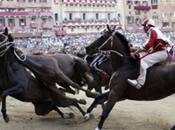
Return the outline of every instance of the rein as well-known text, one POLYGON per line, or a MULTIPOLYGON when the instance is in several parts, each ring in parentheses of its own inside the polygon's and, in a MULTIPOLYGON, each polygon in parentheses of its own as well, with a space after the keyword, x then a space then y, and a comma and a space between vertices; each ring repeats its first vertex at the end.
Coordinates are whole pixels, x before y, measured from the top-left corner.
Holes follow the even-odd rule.
POLYGON ((26 56, 24 52, 20 49, 17 47, 13 47, 16 48, 18 51, 19 49, 22 53, 20 56, 17 54, 15 49, 14 48, 14 53, 17 58, 21 61, 25 61, 26 60, 26 56), (24 57, 22 60, 21 56, 25 56, 24 57))
POLYGON ((122 54, 117 51, 113 50, 108 50, 105 52, 112 52, 117 54, 121 57, 126 58, 134 58, 131 56, 126 56, 122 54))
MULTIPOLYGON (((115 34, 115 32, 112 33, 112 34, 108 32, 108 33, 110 36, 98 49, 98 50, 102 50, 101 49, 110 39, 111 41, 111 49, 112 49, 113 45, 113 38, 115 34)), ((111 52, 115 53, 124 58, 134 58, 131 56, 126 56, 115 50, 109 50, 105 51, 107 52, 111 52)))
POLYGON ((8 39, 4 34, 0 33, 0 35, 1 35, 6 38, 1 42, 0 43, 0 48, 7 46, 6 47, 4 50, 0 51, 0 57, 2 57, 5 53, 14 43, 10 42, 6 42, 8 39), (4 44, 3 45, 3 43, 4 43, 4 44))
MULTIPOLYGON (((0 44, 0 48, 7 46, 6 47, 4 50, 0 51, 0 57, 2 57, 11 46, 14 45, 14 42, 5 42, 8 40, 7 36, 3 35, 5 34, 0 33, 0 35, 4 36, 5 38, 0 44), (4 43, 4 44, 3 45, 3 43, 4 43)), ((14 49, 14 53, 17 58, 21 61, 25 61, 26 60, 26 56, 22 50, 16 47, 13 48, 16 48, 16 49, 14 49), (16 52, 16 50, 17 49, 21 51, 23 54, 21 55, 24 55, 24 59, 23 59, 19 56, 18 55, 16 52)))

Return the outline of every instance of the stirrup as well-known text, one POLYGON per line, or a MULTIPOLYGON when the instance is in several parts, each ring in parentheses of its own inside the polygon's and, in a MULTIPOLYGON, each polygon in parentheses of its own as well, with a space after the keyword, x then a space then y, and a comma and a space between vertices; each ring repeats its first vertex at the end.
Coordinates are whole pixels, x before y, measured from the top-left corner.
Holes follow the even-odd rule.
POLYGON ((138 84, 140 83, 136 80, 127 79, 128 83, 138 89, 139 89, 143 86, 140 84, 138 84))
POLYGON ((138 82, 135 86, 135 88, 139 89, 143 86, 142 85, 141 86, 138 82))

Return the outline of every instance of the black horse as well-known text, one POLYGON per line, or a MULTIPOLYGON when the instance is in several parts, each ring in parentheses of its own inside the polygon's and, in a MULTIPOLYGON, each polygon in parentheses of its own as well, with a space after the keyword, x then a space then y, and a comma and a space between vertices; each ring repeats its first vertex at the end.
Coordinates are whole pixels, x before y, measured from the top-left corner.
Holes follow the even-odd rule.
MULTIPOLYGON (((1 109, 5 122, 9 122, 9 117, 6 112, 6 98, 7 96, 11 96, 21 101, 26 102, 31 102, 34 104, 35 108, 35 113, 38 115, 45 115, 49 113, 50 111, 55 110, 63 117, 61 118, 66 118, 66 115, 61 112, 57 107, 57 106, 66 107, 73 105, 77 107, 82 113, 84 116, 84 112, 77 103, 64 100, 60 98, 54 93, 49 90, 45 84, 39 81, 27 72, 25 67, 21 64, 21 62, 14 53, 16 48, 13 42, 13 38, 9 33, 8 35, 8 30, 6 27, 4 32, 0 33, 0 94, 2 97, 2 109, 1 109)), ((67 117, 71 117, 72 116, 71 112, 67 117)))
POLYGON ((133 79, 137 77, 138 73, 138 60, 133 59, 130 55, 129 47, 128 46, 128 42, 125 37, 121 34, 110 29, 108 25, 107 24, 108 31, 107 31, 100 37, 90 45, 86 48, 87 53, 92 54, 96 52, 98 50, 103 50, 110 51, 111 53, 111 60, 113 69, 115 73, 112 75, 109 83, 110 91, 105 94, 103 94, 96 98, 94 102, 89 108, 86 115, 87 117, 94 107, 94 105, 100 101, 108 100, 107 101, 106 105, 103 110, 101 118, 96 130, 100 130, 113 107, 114 107, 115 103, 121 100, 126 99, 141 101, 144 100, 149 101, 161 99, 171 95, 171 94, 175 93, 175 64, 167 64, 169 65, 163 64, 155 65, 152 67, 148 69, 145 85, 139 90, 128 84, 127 79, 129 78, 133 79))

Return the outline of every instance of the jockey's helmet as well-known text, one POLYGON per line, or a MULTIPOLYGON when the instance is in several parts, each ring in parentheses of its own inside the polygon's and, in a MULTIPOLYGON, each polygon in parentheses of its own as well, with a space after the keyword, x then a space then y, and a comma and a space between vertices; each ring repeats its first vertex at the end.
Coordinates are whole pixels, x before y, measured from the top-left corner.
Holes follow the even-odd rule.
POLYGON ((142 26, 148 27, 152 27, 151 26, 155 27, 155 21, 151 19, 145 19, 142 24, 142 26))

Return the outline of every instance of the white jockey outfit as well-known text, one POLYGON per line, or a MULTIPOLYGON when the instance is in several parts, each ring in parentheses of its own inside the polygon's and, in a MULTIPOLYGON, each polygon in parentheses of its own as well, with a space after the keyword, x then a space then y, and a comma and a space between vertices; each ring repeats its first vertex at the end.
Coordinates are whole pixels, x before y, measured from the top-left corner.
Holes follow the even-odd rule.
POLYGON ((149 37, 147 41, 140 49, 146 52, 148 52, 151 48, 152 50, 152 51, 144 56, 140 58, 140 62, 139 75, 137 79, 137 80, 140 85, 144 85, 146 78, 147 68, 148 68, 159 62, 166 60, 166 59, 168 56, 167 52, 169 51, 169 47, 170 49, 173 45, 173 43, 167 38, 166 38, 160 30, 154 27, 150 27, 148 31, 147 30, 148 37, 149 37))

